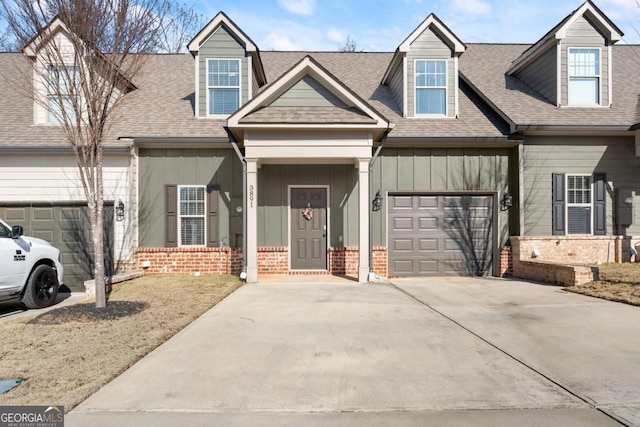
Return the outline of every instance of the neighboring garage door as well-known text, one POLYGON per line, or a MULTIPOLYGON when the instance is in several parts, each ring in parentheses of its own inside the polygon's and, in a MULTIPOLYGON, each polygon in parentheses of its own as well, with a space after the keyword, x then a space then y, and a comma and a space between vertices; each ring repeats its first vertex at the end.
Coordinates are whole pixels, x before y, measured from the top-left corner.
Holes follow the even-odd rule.
MULTIPOLYGON (((12 226, 17 225, 23 226, 25 235, 40 238, 51 243, 60 250, 62 263, 64 267, 64 284, 73 291, 84 291, 84 281, 93 278, 93 243, 91 237, 91 230, 87 207, 82 205, 44 204, 0 205, 0 217, 12 226)), ((105 258, 106 274, 111 274, 113 270, 113 204, 104 206, 105 228, 105 258)))
POLYGON ((388 251, 390 276, 464 275, 471 276, 490 274, 492 264, 493 232, 493 195, 390 195, 389 200, 388 251))

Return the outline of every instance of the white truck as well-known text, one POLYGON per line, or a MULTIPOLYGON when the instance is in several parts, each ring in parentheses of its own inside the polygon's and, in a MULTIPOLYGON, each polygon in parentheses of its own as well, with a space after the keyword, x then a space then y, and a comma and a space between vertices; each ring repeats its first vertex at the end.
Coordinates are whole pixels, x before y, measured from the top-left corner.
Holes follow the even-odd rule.
POLYGON ((56 302, 59 287, 63 282, 63 267, 60 261, 60 252, 49 243, 41 239, 23 236, 23 229, 20 225, 11 227, 0 218, 0 302, 12 300, 21 301, 27 308, 42 308, 52 305, 56 302))

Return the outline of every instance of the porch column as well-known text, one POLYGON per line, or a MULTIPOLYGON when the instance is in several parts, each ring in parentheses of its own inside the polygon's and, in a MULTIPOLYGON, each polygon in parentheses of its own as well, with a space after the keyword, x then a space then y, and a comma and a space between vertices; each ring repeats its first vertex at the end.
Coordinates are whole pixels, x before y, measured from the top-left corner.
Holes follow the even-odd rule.
POLYGON ((369 262, 369 197, 369 159, 358 159, 359 177, 358 185, 359 191, 359 208, 358 212, 359 216, 359 262, 358 279, 360 283, 367 283, 370 269, 369 262))
POLYGON ((258 222, 257 217, 257 202, 258 198, 257 171, 258 167, 257 163, 257 159, 246 159, 247 168, 246 185, 245 193, 247 198, 246 203, 247 215, 246 240, 247 242, 246 255, 247 274, 246 283, 258 283, 257 242, 257 226, 258 222))

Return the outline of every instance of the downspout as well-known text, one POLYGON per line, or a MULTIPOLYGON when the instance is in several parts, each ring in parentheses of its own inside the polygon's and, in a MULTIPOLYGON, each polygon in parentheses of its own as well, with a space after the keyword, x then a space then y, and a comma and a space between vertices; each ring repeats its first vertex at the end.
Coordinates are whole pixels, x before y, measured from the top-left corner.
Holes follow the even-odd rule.
POLYGON ((231 132, 227 129, 227 132, 229 136, 229 140, 242 165, 242 175, 243 181, 242 186, 243 196, 242 198, 243 202, 242 206, 243 224, 243 237, 242 248, 243 260, 242 271, 239 278, 246 281, 247 273, 247 210, 246 191, 247 169, 247 163, 238 146, 235 138, 231 132))
MULTIPOLYGON (((379 142, 379 144, 374 154, 369 163, 369 187, 370 195, 373 190, 373 167, 375 162, 387 139, 388 135, 395 127, 395 123, 388 122, 388 126, 379 142)), ((372 209, 368 208, 369 226, 369 265, 370 269, 369 274, 368 281, 374 281, 376 277, 373 271, 373 234, 372 213, 372 209)))

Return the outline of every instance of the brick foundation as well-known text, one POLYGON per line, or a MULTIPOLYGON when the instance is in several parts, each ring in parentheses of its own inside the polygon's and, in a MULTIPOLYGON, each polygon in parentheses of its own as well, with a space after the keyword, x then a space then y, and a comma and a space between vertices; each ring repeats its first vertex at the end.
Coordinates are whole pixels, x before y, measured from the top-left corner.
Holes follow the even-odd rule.
POLYGON ((196 272, 203 274, 239 274, 242 266, 242 250, 227 248, 140 248, 136 251, 134 264, 138 270, 142 270, 148 275, 177 275, 192 274, 196 272), (149 266, 144 266, 147 261, 149 266))
POLYGON ((512 250, 511 246, 505 246, 500 248, 500 264, 499 277, 513 277, 513 263, 512 250))
MULTIPOLYGON (((243 255, 241 249, 223 248, 139 248, 136 252, 134 260, 123 265, 119 272, 142 270, 148 275, 177 275, 192 274, 196 272, 203 274, 238 274, 242 271, 243 255)), ((289 250, 285 247, 259 247, 258 252, 258 274, 283 275, 304 275, 315 274, 358 276, 359 251, 358 247, 329 248, 329 271, 303 271, 289 270, 289 250)), ((373 272, 379 276, 387 277, 387 249, 383 247, 373 247, 373 272)))

